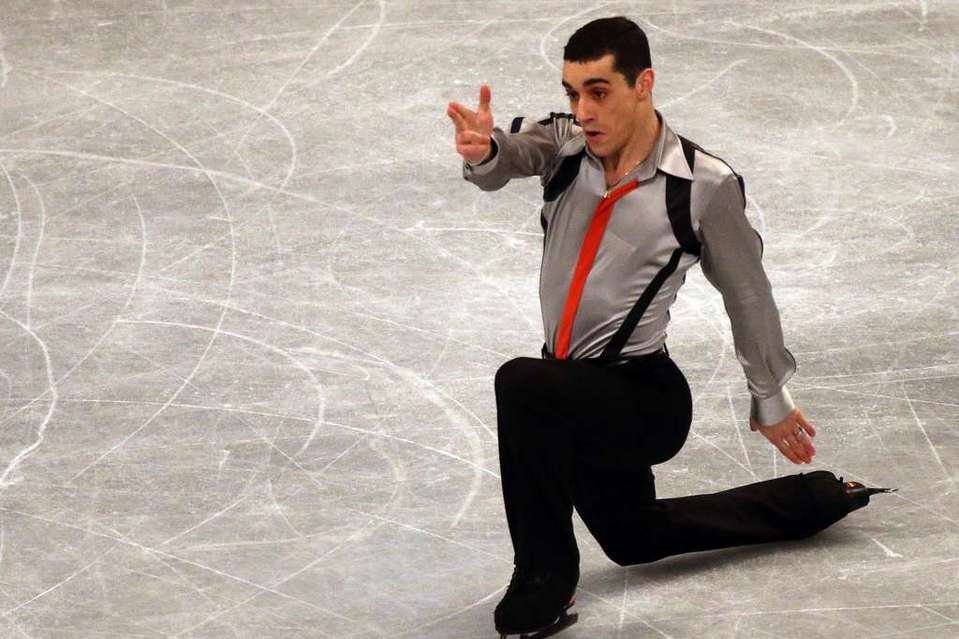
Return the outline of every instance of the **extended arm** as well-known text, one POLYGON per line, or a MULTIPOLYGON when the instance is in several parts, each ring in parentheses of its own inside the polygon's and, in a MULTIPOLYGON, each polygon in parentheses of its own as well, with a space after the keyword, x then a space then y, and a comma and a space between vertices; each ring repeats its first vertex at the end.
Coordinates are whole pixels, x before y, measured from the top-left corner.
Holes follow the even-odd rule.
POLYGON ((718 186, 702 219, 700 229, 703 240, 701 266, 706 278, 722 295, 731 324, 737 358, 743 367, 752 397, 751 417, 764 425, 778 422, 796 407, 784 385, 796 370, 796 362, 784 345, 779 313, 772 296, 771 287, 762 265, 762 241, 745 216, 742 192, 735 175, 731 175, 718 186))
POLYGON ((507 133, 497 126, 491 133, 491 151, 483 162, 476 165, 464 160, 463 171, 463 178, 473 183, 483 190, 490 191, 500 189, 513 178, 544 175, 559 148, 558 127, 569 122, 557 122, 552 117, 542 121, 523 123, 516 132, 507 133))
POLYGON ((785 385, 796 370, 796 361, 784 344, 779 312, 772 295, 771 287, 762 265, 762 241, 745 216, 745 202, 740 184, 734 174, 730 174, 717 187, 701 222, 702 250, 702 269, 707 279, 722 295, 731 324, 736 354, 746 376, 751 397, 751 430, 760 430, 792 461, 810 461, 814 450, 810 441, 795 432, 804 431, 811 436, 816 432, 796 407, 785 385))
POLYGON ((490 191, 502 188, 511 178, 542 175, 547 171, 561 144, 573 131, 572 116, 552 116, 539 122, 528 121, 518 118, 513 121, 509 133, 494 125, 490 107, 491 91, 487 85, 481 85, 479 107, 475 112, 456 102, 450 102, 446 111, 456 128, 456 149, 463 159, 463 177, 483 190, 490 191))

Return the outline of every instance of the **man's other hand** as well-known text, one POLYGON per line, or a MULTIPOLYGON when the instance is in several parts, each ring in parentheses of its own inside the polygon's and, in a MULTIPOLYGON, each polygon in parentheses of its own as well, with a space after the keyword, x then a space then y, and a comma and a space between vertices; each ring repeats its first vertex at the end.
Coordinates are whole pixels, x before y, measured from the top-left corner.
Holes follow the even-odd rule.
POLYGON ((754 420, 750 420, 752 427, 763 435, 789 459, 796 464, 811 463, 812 459, 815 454, 815 448, 812 443, 811 438, 815 436, 816 430, 805 418, 797 407, 781 421, 775 424, 764 426, 759 424, 754 420))
POLYGON ((454 123, 456 131, 455 139, 457 152, 468 162, 475 165, 486 159, 490 152, 491 146, 490 136, 493 129, 493 117, 490 109, 491 91, 490 87, 484 84, 480 86, 479 107, 475 112, 456 102, 450 102, 447 109, 447 114, 454 123))

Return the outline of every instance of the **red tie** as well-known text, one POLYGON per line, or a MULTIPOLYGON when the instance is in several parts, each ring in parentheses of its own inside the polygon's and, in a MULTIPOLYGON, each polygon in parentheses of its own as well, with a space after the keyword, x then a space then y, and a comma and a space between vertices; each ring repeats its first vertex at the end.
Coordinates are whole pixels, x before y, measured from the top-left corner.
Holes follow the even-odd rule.
POLYGON ((639 185, 637 180, 633 180, 600 200, 583 242, 565 303, 558 330, 555 355, 556 359, 566 359, 568 352, 573 323, 579 304, 585 283, 593 263, 606 227, 611 217, 616 202, 639 185))

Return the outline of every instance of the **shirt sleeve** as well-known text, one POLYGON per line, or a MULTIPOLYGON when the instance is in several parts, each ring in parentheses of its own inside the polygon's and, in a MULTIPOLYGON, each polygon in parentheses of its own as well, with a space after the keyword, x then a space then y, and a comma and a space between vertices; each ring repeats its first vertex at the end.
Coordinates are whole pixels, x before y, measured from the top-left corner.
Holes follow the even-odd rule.
POLYGON ((491 133, 491 154, 484 162, 474 165, 463 161, 463 177, 485 191, 498 190, 507 184, 510 179, 517 177, 542 176, 547 172, 562 145, 569 139, 578 125, 574 124, 572 117, 564 114, 552 114, 547 118, 538 121, 523 117, 513 118, 509 133, 496 126, 491 133))
POLYGON ((785 418, 796 407, 785 385, 798 368, 793 356, 784 344, 779 312, 773 298, 770 284, 761 263, 763 248, 761 237, 750 224, 745 215, 745 202, 738 176, 730 174, 719 185, 702 217, 700 232, 702 241, 701 266, 706 278, 722 295, 727 313, 730 319, 737 358, 743 367, 751 396, 751 417, 763 426, 774 424, 785 418))

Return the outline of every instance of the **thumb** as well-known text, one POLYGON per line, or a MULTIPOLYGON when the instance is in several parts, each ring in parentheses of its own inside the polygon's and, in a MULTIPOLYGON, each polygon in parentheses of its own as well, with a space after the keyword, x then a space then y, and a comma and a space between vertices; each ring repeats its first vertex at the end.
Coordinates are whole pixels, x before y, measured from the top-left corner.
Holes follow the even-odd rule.
POLYGON ((480 92, 479 109, 488 112, 490 109, 491 93, 491 89, 488 85, 484 84, 480 86, 480 92))

